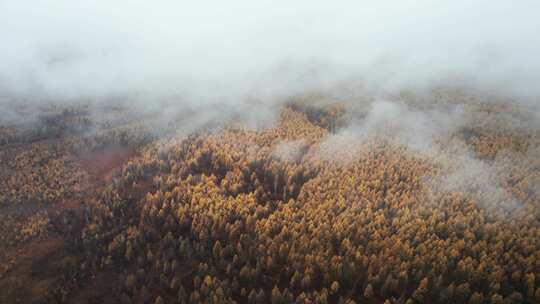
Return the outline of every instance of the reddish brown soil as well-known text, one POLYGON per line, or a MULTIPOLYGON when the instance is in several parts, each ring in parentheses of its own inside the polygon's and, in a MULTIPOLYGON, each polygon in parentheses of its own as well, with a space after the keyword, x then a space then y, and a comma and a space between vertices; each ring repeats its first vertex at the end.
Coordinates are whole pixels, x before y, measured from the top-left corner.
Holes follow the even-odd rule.
POLYGON ((109 181, 111 177, 111 173, 117 168, 119 167, 136 154, 133 150, 123 146, 113 145, 98 150, 92 151, 83 155, 79 158, 79 162, 82 168, 98 181, 109 181))
POLYGON ((51 257, 60 251, 64 241, 59 237, 51 237, 45 240, 34 240, 28 243, 23 244, 6 252, 2 259, 4 262, 9 264, 9 269, 1 274, 0 283, 0 303, 39 303, 43 300, 47 290, 48 280, 56 275, 48 272, 40 273, 39 269, 44 265, 51 263, 51 257))
MULTIPOLYGON (((0 248, 0 303, 42 303, 46 296, 51 283, 62 275, 58 264, 69 255, 64 251, 64 240, 61 232, 54 231, 43 239, 32 239, 12 247, 0 248)), ((53 204, 30 204, 23 206, 5 206, 0 211, 4 216, 11 214, 19 218, 31 215, 46 209, 51 217, 60 217, 70 211, 76 211, 82 206, 82 198, 88 199, 93 197, 111 180, 113 172, 124 164, 128 160, 135 155, 135 150, 119 146, 109 146, 104 148, 87 153, 74 159, 81 169, 87 172, 89 177, 88 184, 83 186, 80 194, 72 197, 65 198, 53 204)), ((94 295, 83 293, 85 299, 101 298, 99 294, 94 295)), ((106 278, 100 281, 106 282, 106 278)), ((98 290, 107 288, 98 288, 98 290)))

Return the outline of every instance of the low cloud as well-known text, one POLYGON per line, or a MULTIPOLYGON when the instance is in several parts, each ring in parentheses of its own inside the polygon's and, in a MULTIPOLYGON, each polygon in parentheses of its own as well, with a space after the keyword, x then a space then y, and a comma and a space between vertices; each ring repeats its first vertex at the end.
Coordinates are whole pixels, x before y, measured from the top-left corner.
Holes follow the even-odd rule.
POLYGON ((283 161, 289 162, 293 162, 298 160, 302 155, 304 149, 307 149, 305 142, 302 140, 297 140, 293 141, 280 141, 275 147, 273 152, 273 156, 283 161))
POLYGON ((343 95, 355 95, 360 91, 377 92, 398 92, 405 89, 420 90, 437 86, 463 86, 510 96, 527 105, 536 105, 540 87, 535 84, 540 75, 540 61, 537 55, 540 48, 536 33, 540 25, 536 13, 540 7, 537 1, 528 0, 517 3, 481 0, 434 3, 430 1, 341 1, 332 4, 301 1, 280 5, 274 1, 244 1, 181 3, 177 1, 163 1, 158 4, 145 1, 23 1, 0 2, 0 95, 10 100, 9 105, 19 102, 35 103, 81 101, 92 103, 125 100, 132 106, 142 110, 167 109, 168 113, 197 108, 209 111, 216 105, 236 109, 247 117, 256 116, 256 111, 244 111, 246 104, 260 103, 269 108, 290 96, 310 91, 329 91, 343 95))

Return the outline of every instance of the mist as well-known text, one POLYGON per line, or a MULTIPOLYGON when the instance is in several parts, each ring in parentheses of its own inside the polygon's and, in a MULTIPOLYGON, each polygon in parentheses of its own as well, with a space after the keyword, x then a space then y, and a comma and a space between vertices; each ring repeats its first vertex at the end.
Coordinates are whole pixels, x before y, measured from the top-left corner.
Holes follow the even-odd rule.
POLYGON ((158 4, 142 1, 4 1, 0 2, 0 95, 3 100, 2 107, 20 102, 32 103, 84 101, 88 103, 104 103, 119 99, 142 109, 161 109, 163 104, 181 111, 187 108, 205 109, 214 104, 242 113, 253 107, 268 109, 291 96, 313 91, 351 95, 367 91, 377 94, 405 90, 425 90, 436 86, 467 87, 511 97, 528 106, 536 106, 540 88, 536 83, 540 75, 540 41, 537 36, 540 25, 537 15, 540 5, 537 1, 521 1, 517 3, 478 0, 437 3, 430 1, 340 1, 332 4, 303 1, 280 3, 273 1, 241 1, 184 3, 176 1, 162 1, 158 4))

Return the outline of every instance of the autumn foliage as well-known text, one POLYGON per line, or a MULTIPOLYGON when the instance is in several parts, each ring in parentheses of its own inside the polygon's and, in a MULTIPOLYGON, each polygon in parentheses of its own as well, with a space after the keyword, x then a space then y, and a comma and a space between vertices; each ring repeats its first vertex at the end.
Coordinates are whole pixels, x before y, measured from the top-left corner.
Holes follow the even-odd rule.
MULTIPOLYGON (((278 122, 272 127, 256 130, 231 125, 218 131, 202 131, 188 136, 160 139, 141 146, 139 154, 115 172, 109 185, 93 199, 79 216, 79 229, 71 236, 76 263, 70 267, 80 283, 69 283, 72 291, 88 283, 90 278, 103 273, 107 274, 110 301, 126 303, 479 303, 540 303, 540 194, 536 188, 540 179, 540 160, 527 154, 536 143, 537 134, 514 134, 477 127, 457 131, 441 141, 447 144, 458 141, 471 147, 482 160, 505 169, 497 178, 504 196, 494 196, 490 189, 477 188, 473 191, 446 187, 439 182, 447 169, 444 157, 416 153, 390 136, 371 138, 359 143, 351 157, 340 158, 347 145, 328 147, 328 140, 342 124, 343 112, 339 107, 320 110, 292 104, 283 108, 278 122), (504 209, 506 198, 513 198, 517 205, 504 209)), ((4 194, 4 199, 22 201, 31 190, 15 189, 8 179, 3 187, 14 191, 4 194)), ((44 190, 33 190, 53 201, 55 196, 46 191, 62 191, 53 184, 44 190)), ((59 179, 76 179, 77 175, 63 175, 54 162, 49 165, 59 179)), ((63 300, 61 293, 52 294, 51 299, 63 300)), ((109 133, 103 140, 118 137, 109 133)))

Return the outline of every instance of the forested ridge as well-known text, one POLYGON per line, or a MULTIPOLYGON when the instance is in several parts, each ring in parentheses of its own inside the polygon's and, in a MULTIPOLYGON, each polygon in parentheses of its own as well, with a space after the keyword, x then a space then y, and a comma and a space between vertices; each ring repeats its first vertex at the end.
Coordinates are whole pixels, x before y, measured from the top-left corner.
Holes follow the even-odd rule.
MULTIPOLYGON (((232 123, 218 129, 202 129, 188 135, 170 135, 158 137, 134 122, 112 127, 107 124, 90 133, 61 134, 62 143, 6 143, 1 150, 3 173, 0 202, 6 209, 31 203, 49 207, 75 200, 75 205, 60 211, 40 211, 21 221, 7 216, 2 228, 2 242, 13 246, 58 235, 65 240, 60 250, 62 263, 55 266, 57 278, 50 282, 41 301, 75 303, 475 303, 540 303, 540 160, 539 132, 510 126, 498 115, 513 110, 483 103, 466 107, 463 126, 434 138, 435 149, 418 151, 408 146, 393 129, 377 129, 377 134, 350 140, 342 135, 351 115, 339 104, 313 106, 303 101, 283 105, 273 126, 255 129, 232 123), (129 158, 109 173, 102 185, 89 187, 93 171, 78 156, 113 145, 130 149, 129 158), (9 223, 23 227, 18 234, 9 223), (468 156, 455 157, 465 148, 468 156), (485 118, 466 120, 472 116, 485 118)), ((6 142, 18 139, 12 133, 4 131, 6 142)), ((9 277, 9 269, 2 274, 9 277)))

